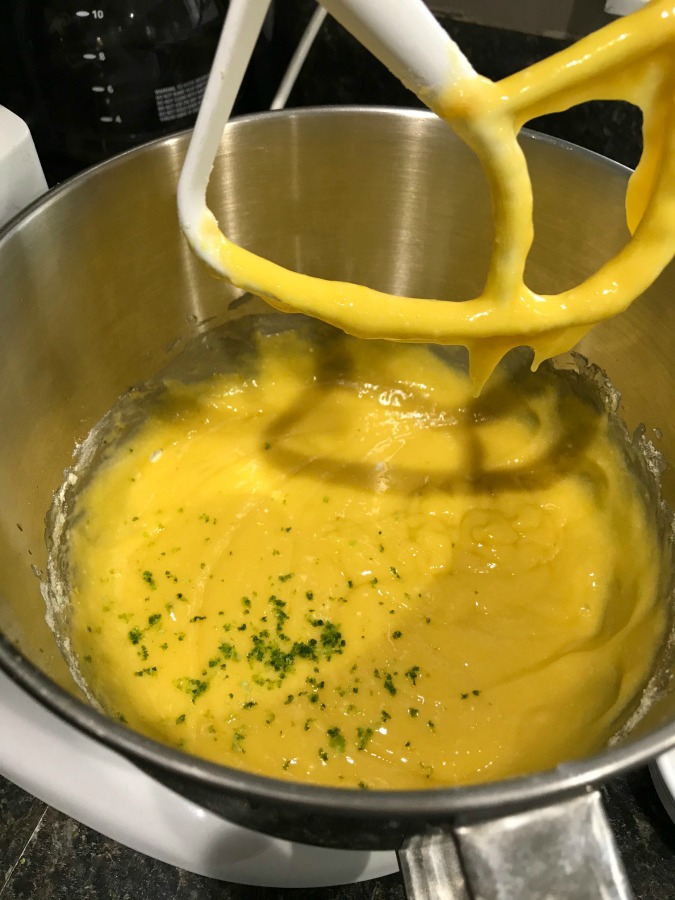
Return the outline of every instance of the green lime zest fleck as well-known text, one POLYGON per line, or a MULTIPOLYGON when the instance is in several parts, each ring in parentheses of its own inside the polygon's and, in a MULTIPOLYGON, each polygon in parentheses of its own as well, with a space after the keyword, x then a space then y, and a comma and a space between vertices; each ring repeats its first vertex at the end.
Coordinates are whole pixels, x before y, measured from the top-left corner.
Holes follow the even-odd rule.
POLYGON ((142 574, 143 580, 149 585, 151 589, 156 590, 157 587, 154 579, 153 574, 150 570, 144 570, 142 574))
POLYGON ((321 646, 326 650, 338 653, 342 653, 342 649, 346 644, 338 627, 330 621, 326 621, 323 625, 320 640, 321 646))
POLYGON ((357 729, 357 750, 364 750, 374 733, 373 728, 360 726, 357 729))
POLYGON ((225 660, 239 661, 239 656, 235 647, 232 643, 226 642, 222 642, 218 647, 218 649, 222 655, 225 660))
POLYGON ((409 679, 412 682, 413 686, 416 685, 417 678, 419 677, 420 671, 420 666, 413 666, 405 673, 405 677, 409 679))
POLYGON ((386 673, 384 677, 384 687, 387 692, 392 696, 397 693, 397 689, 394 684, 392 676, 390 673, 386 673))
POLYGON ((190 678, 182 678, 173 683, 177 688, 191 695, 193 704, 208 689, 209 683, 206 681, 200 679, 190 678))
POLYGON ((327 735, 329 739, 329 746, 333 749, 340 753, 344 753, 346 746, 346 742, 343 734, 338 726, 327 729, 327 735))

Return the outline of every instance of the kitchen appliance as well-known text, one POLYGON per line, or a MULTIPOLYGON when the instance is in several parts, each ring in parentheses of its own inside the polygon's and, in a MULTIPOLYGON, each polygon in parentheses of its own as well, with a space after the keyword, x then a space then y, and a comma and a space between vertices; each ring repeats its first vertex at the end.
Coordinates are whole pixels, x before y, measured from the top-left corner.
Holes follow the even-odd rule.
MULTIPOLYGON (((0 488, 3 497, 0 524, 0 664, 5 672, 66 721, 126 756, 169 787, 232 820, 263 831, 331 847, 398 848, 407 883, 420 896, 442 898, 463 872, 479 895, 516 897, 541 896, 556 883, 557 897, 629 896, 594 785, 675 746, 675 694, 668 685, 632 734, 599 755, 529 777, 475 787, 419 792, 350 792, 282 782, 208 764, 159 745, 102 716, 79 698, 45 622, 37 575, 44 566, 44 516, 75 444, 129 386, 154 374, 193 336, 230 318, 267 308, 255 301, 242 302, 237 291, 205 273, 187 249, 175 220, 175 189, 188 137, 184 134, 146 145, 89 171, 35 203, 0 236, 0 351, 5 362, 0 394, 0 488)), ((228 124, 211 182, 209 203, 232 238, 271 259, 325 277, 353 280, 391 291, 434 297, 450 282, 470 296, 484 276, 491 224, 488 195, 476 160, 434 115, 408 111, 333 108, 253 116, 228 124)), ((535 240, 529 274, 540 289, 580 280, 617 250, 627 238, 622 214, 627 170, 577 148, 530 134, 522 137, 535 189, 535 240)), ((630 311, 595 328, 580 349, 605 368, 622 393, 629 426, 645 421, 650 437, 667 457, 675 457, 675 431, 671 411, 675 309, 670 301, 675 273, 671 267, 630 311)), ((675 477, 668 471, 662 481, 667 500, 675 499, 675 477)))
POLYGON ((222 819, 158 783, 124 757, 77 730, 38 703, 0 671, 0 773, 19 786, 79 822, 116 841, 163 862, 205 876, 239 884, 285 888, 314 888, 375 878, 398 871, 394 851, 339 850, 307 846, 255 832, 222 819))
MULTIPOLYGON (((4 102, 29 122, 42 160, 59 178, 146 141, 191 126, 198 110, 229 0, 98 0, 93 6, 76 0, 10 0, 3 22, 2 54, 6 58, 0 76, 0 100, 12 90, 12 100, 4 102)), ((239 113, 267 108, 278 77, 270 50, 274 12, 269 13, 236 105, 239 113)))

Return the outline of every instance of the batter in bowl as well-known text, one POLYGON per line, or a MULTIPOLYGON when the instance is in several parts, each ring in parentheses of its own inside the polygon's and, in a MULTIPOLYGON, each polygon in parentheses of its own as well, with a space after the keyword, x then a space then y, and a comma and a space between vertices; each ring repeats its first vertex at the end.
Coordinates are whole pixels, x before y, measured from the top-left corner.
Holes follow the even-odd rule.
POLYGON ((601 749, 632 713, 650 676, 668 623, 660 588, 661 554, 655 523, 605 408, 583 396, 577 375, 544 366, 536 375, 514 366, 498 371, 480 397, 452 353, 425 346, 359 340, 316 324, 309 329, 253 330, 253 350, 227 373, 188 383, 169 379, 142 423, 123 432, 77 494, 67 538, 71 612, 69 636, 81 677, 102 707, 137 730, 204 758, 277 777, 355 788, 424 788, 486 781, 540 770, 601 749))

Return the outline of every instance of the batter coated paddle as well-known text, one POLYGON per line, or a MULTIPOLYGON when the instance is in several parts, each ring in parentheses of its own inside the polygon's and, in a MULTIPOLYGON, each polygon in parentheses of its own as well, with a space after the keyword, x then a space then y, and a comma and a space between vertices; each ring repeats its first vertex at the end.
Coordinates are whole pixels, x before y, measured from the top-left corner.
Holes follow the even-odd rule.
MULTIPOLYGON (((447 90, 448 85, 476 74, 466 59, 421 0, 326 0, 321 4, 394 73, 397 77, 420 97, 434 97, 447 90)), ((200 224, 206 208, 206 188, 223 130, 231 114, 234 103, 268 10, 272 0, 232 0, 228 12, 179 182, 178 203, 181 226, 195 251, 228 278, 218 261, 210 258, 200 238, 200 224)))
POLYGON ((464 345, 469 349, 473 379, 478 390, 502 356, 513 347, 527 343, 535 350, 534 363, 570 349, 596 322, 622 311, 653 282, 675 253, 675 9, 672 0, 656 0, 634 14, 613 23, 555 55, 497 83, 478 76, 421 0, 326 0, 324 6, 395 73, 423 102, 448 122, 479 156, 491 190, 495 231, 491 263, 482 295, 460 303, 397 296, 355 284, 317 278, 288 270, 229 241, 206 204, 206 187, 222 134, 270 0, 236 0, 231 5, 178 187, 179 222, 195 252, 214 270, 240 288, 258 294, 278 309, 313 315, 359 337, 464 345), (625 99, 638 105, 644 112, 645 152, 628 191, 628 221, 634 236, 619 253, 579 285, 555 295, 538 295, 524 283, 525 265, 533 238, 531 186, 527 166, 516 136, 526 120, 547 112, 559 111, 589 99, 625 99))

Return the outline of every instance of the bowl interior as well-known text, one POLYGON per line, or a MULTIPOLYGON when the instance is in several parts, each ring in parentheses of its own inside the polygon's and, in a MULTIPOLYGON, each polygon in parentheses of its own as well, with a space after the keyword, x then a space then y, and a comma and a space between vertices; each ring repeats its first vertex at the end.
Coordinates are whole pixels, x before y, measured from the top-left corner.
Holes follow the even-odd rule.
MULTIPOLYGON (((240 306, 236 289, 211 277, 192 256, 178 228, 174 194, 188 136, 183 135, 151 144, 96 168, 49 195, 0 238, 0 354, 3 360, 0 401, 0 629, 47 676, 74 693, 76 689, 45 621, 38 575, 45 565, 45 514, 71 460, 73 447, 127 388, 163 368, 190 337, 231 318, 267 308, 256 300, 240 306)), ((462 300, 480 293, 488 264, 492 227, 488 193, 477 160, 436 117, 418 112, 344 109, 283 113, 240 120, 227 127, 210 186, 210 202, 225 232, 237 242, 284 265, 314 275, 364 283, 391 292, 462 300)), ((628 172, 590 153, 529 134, 522 137, 535 190, 535 242, 528 264, 528 284, 540 291, 558 291, 577 283, 608 259, 627 239, 623 206, 628 172)), ((671 408, 675 377, 672 353, 675 343, 675 268, 671 267, 628 312, 593 329, 579 349, 604 369, 623 395, 623 414, 631 429, 641 422, 666 458, 675 459, 675 423, 671 408)), ((635 734, 641 734, 674 719, 675 693, 670 693, 654 706, 635 734)), ((675 506, 675 476, 664 475, 664 497, 675 506)))

